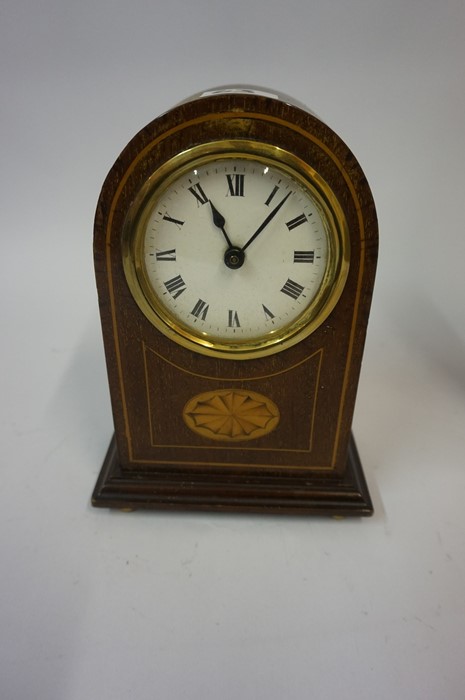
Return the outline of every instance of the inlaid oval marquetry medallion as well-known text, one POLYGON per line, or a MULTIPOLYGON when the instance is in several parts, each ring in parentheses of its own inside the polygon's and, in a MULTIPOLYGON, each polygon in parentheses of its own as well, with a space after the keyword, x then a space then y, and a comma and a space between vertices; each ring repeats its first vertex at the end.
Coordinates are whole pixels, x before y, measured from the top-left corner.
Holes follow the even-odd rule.
POLYGON ((265 396, 249 390, 231 389, 223 389, 199 394, 188 401, 183 410, 183 417, 186 424, 194 433, 218 441, 239 441, 255 439, 266 435, 275 429, 279 422, 280 418, 279 410, 275 403, 265 396))

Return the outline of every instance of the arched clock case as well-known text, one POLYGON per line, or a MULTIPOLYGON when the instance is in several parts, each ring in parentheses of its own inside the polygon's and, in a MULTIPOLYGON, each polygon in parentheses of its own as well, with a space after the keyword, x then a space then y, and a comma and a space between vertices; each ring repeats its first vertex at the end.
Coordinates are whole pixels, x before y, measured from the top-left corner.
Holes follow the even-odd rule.
POLYGON ((126 509, 150 508, 344 515, 370 515, 373 508, 351 431, 356 394, 375 275, 377 251, 377 220, 371 192, 359 164, 344 142, 316 116, 290 99, 257 89, 219 88, 189 99, 148 124, 126 146, 107 176, 97 206, 94 234, 95 268, 115 431, 92 497, 93 505, 126 509))

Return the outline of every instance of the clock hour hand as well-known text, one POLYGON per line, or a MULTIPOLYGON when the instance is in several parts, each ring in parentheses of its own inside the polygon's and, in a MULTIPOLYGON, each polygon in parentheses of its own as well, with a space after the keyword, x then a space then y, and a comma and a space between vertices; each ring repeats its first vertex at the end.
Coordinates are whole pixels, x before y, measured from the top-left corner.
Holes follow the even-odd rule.
POLYGON ((269 214, 259 227, 251 237, 242 248, 243 253, 249 246, 272 220, 287 200, 292 193, 293 192, 289 192, 281 201, 269 214))
POLYGON ((225 219, 222 215, 216 208, 210 200, 209 201, 212 210, 213 220, 214 225, 221 230, 223 234, 230 250, 233 246, 225 230, 225 223, 226 225, 225 219))

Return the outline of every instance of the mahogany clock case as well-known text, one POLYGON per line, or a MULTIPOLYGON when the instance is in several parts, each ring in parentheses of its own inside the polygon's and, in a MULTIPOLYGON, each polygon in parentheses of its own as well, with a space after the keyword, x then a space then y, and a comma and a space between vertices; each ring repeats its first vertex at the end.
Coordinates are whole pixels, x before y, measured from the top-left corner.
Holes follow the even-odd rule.
POLYGON ((212 510, 345 515, 371 515, 373 508, 351 432, 352 420, 374 282, 377 254, 377 220, 373 199, 365 177, 355 157, 341 139, 317 117, 287 100, 250 91, 214 91, 179 105, 143 128, 121 153, 105 180, 97 207, 94 232, 95 269, 115 431, 91 500, 94 506, 123 508, 206 509, 212 510), (338 302, 325 321, 304 340, 274 355, 241 360, 202 355, 172 341, 145 318, 131 293, 123 270, 122 231, 132 203, 150 176, 171 158, 201 144, 241 139, 268 144, 290 153, 308 163, 329 186, 345 215, 350 239, 350 262, 347 280, 338 302), (225 439, 197 430, 189 421, 199 401, 226 396, 251 398, 260 404, 277 407, 273 429, 249 438, 225 439))

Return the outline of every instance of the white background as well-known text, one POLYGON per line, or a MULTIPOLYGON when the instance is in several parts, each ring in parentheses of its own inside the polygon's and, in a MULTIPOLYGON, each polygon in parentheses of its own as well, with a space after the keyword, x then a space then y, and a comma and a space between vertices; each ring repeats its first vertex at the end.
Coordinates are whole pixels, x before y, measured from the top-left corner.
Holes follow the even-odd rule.
POLYGON ((465 5, 463 0, 329 0, 319 3, 302 0, 170 0, 164 3, 145 0, 0 0, 1 185, 0 190, 1 284, 0 698, 8 700, 268 698, 462 700, 465 696, 465 479, 464 445, 465 391, 465 5), (112 430, 91 252, 94 209, 103 179, 123 146, 148 121, 195 91, 230 82, 252 83, 287 92, 310 106, 346 141, 364 168, 377 202, 380 226, 380 260, 354 428, 376 510, 373 519, 349 520, 199 514, 123 513, 92 509, 89 500, 112 430))

